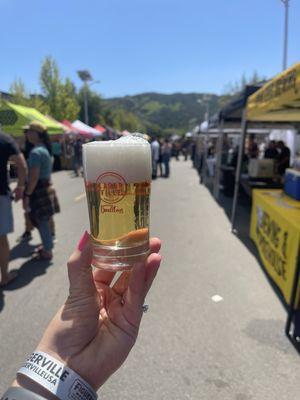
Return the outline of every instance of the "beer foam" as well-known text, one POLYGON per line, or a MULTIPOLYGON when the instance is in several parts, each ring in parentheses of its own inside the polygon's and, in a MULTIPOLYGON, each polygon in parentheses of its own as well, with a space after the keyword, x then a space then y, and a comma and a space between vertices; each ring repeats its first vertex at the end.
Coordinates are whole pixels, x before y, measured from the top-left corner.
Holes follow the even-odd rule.
POLYGON ((99 176, 108 172, 113 172, 122 176, 127 183, 150 181, 152 172, 151 161, 151 148, 149 143, 144 139, 138 136, 129 135, 113 141, 97 141, 88 143, 83 145, 83 159, 84 177, 86 181, 92 182, 96 182, 99 176))

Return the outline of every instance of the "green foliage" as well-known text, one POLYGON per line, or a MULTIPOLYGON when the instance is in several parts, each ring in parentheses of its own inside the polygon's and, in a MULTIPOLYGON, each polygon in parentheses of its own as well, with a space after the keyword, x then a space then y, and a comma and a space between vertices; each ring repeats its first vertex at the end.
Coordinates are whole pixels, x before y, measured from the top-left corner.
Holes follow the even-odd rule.
POLYGON ((40 83, 42 91, 50 110, 51 115, 55 118, 57 118, 57 114, 60 112, 59 107, 58 100, 61 83, 59 71, 58 66, 55 60, 51 56, 47 56, 44 60, 41 67, 40 78, 40 83))
POLYGON ((56 117, 60 122, 64 119, 68 120, 73 121, 78 118, 78 115, 80 110, 80 106, 78 102, 76 90, 75 86, 68 77, 63 84, 61 83, 59 87, 58 97, 57 99, 59 107, 57 111, 56 117))
POLYGON ((130 112, 127 112, 123 109, 116 109, 112 114, 112 119, 113 125, 116 129, 121 131, 126 130, 130 132, 137 132, 144 131, 144 127, 140 121, 137 116, 130 112))
POLYGON ((81 88, 78 94, 78 101, 80 109, 79 114, 79 119, 85 123, 84 104, 84 100, 85 90, 87 90, 88 116, 89 114, 89 125, 94 126, 102 121, 103 121, 103 106, 101 96, 97 92, 93 91, 87 86, 86 88, 84 87, 81 88))
POLYGON ((74 85, 68 77, 64 83, 61 79, 59 69, 57 63, 52 57, 48 56, 42 63, 40 75, 40 82, 45 101, 49 108, 49 113, 56 119, 60 121, 64 119, 73 120, 77 118, 80 108, 77 98, 76 89, 74 85))
POLYGON ((10 87, 10 92, 12 96, 12 102, 16 104, 19 104, 25 106, 28 104, 29 97, 26 91, 25 85, 23 81, 21 79, 17 79, 12 82, 12 83, 10 87))
POLYGON ((258 71, 254 71, 252 75, 248 77, 244 74, 242 74, 241 78, 238 80, 231 82, 230 82, 225 86, 224 93, 225 96, 232 96, 240 92, 244 89, 246 85, 254 85, 261 82, 266 80, 265 76, 261 76, 256 72, 258 71))
POLYGON ((134 96, 127 96, 120 98, 108 99, 104 101, 104 105, 114 111, 122 109, 127 113, 131 113, 135 115, 142 124, 145 132, 151 135, 161 135, 168 136, 174 133, 178 134, 182 134, 193 128, 196 125, 203 121, 206 110, 209 104, 210 114, 216 112, 219 106, 218 101, 218 96, 211 94, 203 94, 193 93, 187 94, 177 93, 169 95, 154 93, 145 93, 134 96))

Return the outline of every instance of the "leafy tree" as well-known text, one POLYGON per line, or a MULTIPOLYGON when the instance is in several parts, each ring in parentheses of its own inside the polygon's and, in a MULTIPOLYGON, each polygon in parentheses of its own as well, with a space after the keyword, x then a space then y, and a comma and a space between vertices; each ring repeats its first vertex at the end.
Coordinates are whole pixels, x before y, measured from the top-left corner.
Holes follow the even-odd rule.
POLYGON ((48 106, 49 112, 53 117, 60 121, 64 119, 72 120, 77 119, 80 108, 77 98, 76 89, 74 85, 68 77, 64 83, 61 79, 58 66, 55 60, 49 55, 42 63, 40 75, 40 82, 42 91, 45 98, 45 101, 48 106))
POLYGON ((31 95, 29 100, 28 101, 27 106, 34 108, 43 114, 48 115, 50 114, 50 110, 49 106, 45 101, 43 97, 39 95, 31 95))
POLYGON ((44 60, 41 67, 40 77, 40 81, 42 92, 44 96, 49 107, 50 113, 53 117, 58 119, 60 111, 59 106, 58 98, 60 94, 61 84, 59 69, 57 64, 55 60, 51 56, 47 56, 44 60))
MULTIPOLYGON (((103 121, 102 114, 103 109, 102 111, 103 106, 101 97, 97 92, 93 91, 88 87, 87 88, 87 101, 88 107, 89 125, 93 126, 103 121)), ((79 92, 78 95, 78 101, 80 109, 79 112, 79 119, 84 122, 85 122, 84 102, 85 91, 85 87, 82 87, 79 92)))
POLYGON ((67 78, 64 84, 60 84, 57 99, 58 103, 58 107, 56 117, 60 121, 66 119, 72 121, 78 118, 78 113, 79 115, 80 108, 77 97, 76 89, 74 85, 71 80, 67 78))
POLYGON ((256 72, 258 71, 254 71, 252 75, 248 77, 244 74, 243 73, 239 81, 229 82, 225 87, 224 94, 227 95, 231 96, 241 91, 245 88, 246 85, 254 85, 267 79, 263 76, 261 76, 256 72))
POLYGON ((143 131, 143 126, 137 116, 130 112, 127 112, 123 109, 117 109, 112 113, 113 119, 113 126, 120 131, 127 130, 130 132, 143 131))
POLYGON ((26 106, 28 103, 28 95, 25 86, 24 82, 20 79, 15 79, 17 80, 14 80, 10 87, 10 92, 12 96, 12 101, 13 103, 26 106))

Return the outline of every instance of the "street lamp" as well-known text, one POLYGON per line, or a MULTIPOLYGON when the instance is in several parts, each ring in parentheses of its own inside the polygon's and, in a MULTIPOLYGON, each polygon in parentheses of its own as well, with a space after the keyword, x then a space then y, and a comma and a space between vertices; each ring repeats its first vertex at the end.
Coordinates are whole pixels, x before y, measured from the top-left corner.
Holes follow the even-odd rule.
POLYGON ((88 82, 94 81, 89 71, 87 70, 78 70, 77 73, 80 79, 83 81, 84 85, 84 93, 83 91, 84 97, 84 108, 85 124, 89 125, 88 106, 88 82))
POLYGON ((288 14, 289 4, 290 0, 281 0, 284 5, 285 9, 285 14, 284 33, 284 39, 283 58, 283 69, 284 71, 287 67, 287 61, 288 43, 288 14))

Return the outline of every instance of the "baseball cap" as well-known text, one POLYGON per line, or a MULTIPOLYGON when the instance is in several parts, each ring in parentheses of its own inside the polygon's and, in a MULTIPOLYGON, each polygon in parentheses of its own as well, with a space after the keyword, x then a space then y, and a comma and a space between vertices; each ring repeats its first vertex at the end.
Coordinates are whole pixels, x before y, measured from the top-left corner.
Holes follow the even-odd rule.
POLYGON ((31 130, 36 132, 41 133, 45 132, 47 129, 47 127, 40 122, 38 121, 33 121, 28 124, 29 125, 23 126, 24 131, 25 130, 31 130))

